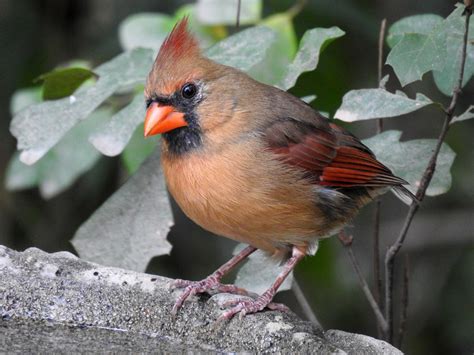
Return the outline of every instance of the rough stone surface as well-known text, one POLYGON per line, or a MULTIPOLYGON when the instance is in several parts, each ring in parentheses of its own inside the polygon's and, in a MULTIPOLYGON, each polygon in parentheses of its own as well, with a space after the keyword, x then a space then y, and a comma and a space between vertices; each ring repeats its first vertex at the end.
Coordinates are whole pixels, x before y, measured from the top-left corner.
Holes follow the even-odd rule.
POLYGON ((168 290, 171 280, 162 277, 102 266, 84 261, 67 252, 49 254, 33 247, 20 253, 0 245, 0 316, 0 348, 19 352, 52 351, 60 352, 89 351, 178 351, 191 350, 209 352, 257 352, 401 354, 398 350, 386 343, 369 337, 335 330, 323 331, 300 319, 292 313, 268 311, 246 316, 241 320, 237 317, 226 323, 219 323, 215 321, 222 311, 212 297, 195 297, 186 303, 174 320, 169 312, 179 292, 168 290))

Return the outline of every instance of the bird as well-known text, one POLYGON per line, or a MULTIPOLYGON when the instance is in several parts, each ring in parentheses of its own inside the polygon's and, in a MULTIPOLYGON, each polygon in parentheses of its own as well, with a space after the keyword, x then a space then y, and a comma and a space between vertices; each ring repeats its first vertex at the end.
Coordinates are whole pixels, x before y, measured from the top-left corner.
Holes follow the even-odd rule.
POLYGON ((415 200, 414 196, 404 186, 408 182, 396 176, 376 158, 372 151, 350 132, 325 118, 309 105, 286 91, 257 81, 238 69, 214 62, 203 54, 197 39, 188 29, 188 18, 183 18, 174 27, 162 44, 147 78, 144 93, 147 107, 144 125, 144 137, 161 134, 161 163, 168 190, 183 212, 193 221, 210 232, 249 245, 202 281, 176 280, 174 287, 184 289, 173 306, 172 313, 176 314, 190 296, 207 292, 227 292, 243 295, 250 294, 237 286, 221 284, 222 277, 258 249, 282 262, 283 268, 275 281, 263 294, 250 297, 237 297, 219 319, 229 319, 238 314, 242 316, 264 310, 285 308, 271 301, 286 277, 305 256, 316 254, 319 239, 335 234, 354 218, 360 209, 378 196, 390 190, 415 200))

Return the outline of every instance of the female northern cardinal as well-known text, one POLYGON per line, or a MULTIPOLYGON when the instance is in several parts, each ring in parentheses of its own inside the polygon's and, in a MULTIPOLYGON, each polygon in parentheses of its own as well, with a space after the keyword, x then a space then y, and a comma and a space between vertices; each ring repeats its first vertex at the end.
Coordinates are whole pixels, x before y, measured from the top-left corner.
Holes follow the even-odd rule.
POLYGON ((368 202, 390 189, 412 196, 402 185, 407 183, 402 179, 394 176, 390 170, 377 160, 372 152, 353 135, 327 120, 301 100, 277 88, 257 82, 239 70, 209 60, 201 54, 197 41, 188 31, 186 18, 178 23, 162 45, 146 83, 145 94, 148 106, 144 127, 145 137, 162 133, 162 164, 169 191, 186 215, 202 227, 212 232, 250 245, 204 280, 197 282, 179 280, 176 287, 186 287, 173 308, 175 314, 189 296, 210 290, 239 293, 244 291, 234 286, 220 284, 221 277, 258 248, 278 257, 287 259, 284 269, 272 286, 256 299, 239 300, 220 318, 229 318, 238 313, 253 313, 274 305, 271 300, 286 276, 305 255, 314 255, 317 249, 318 239, 336 233, 368 202))

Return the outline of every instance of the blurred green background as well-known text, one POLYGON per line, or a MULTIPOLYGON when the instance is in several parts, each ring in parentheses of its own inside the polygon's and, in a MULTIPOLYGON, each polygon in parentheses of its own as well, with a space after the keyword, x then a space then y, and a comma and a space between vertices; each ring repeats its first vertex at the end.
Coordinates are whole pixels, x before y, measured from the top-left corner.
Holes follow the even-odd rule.
MULTIPOLYGON (((43 200, 36 189, 10 193, 4 189, 3 177, 8 162, 15 149, 15 141, 8 131, 10 97, 15 90, 30 86, 36 77, 71 59, 83 58, 97 65, 121 53, 117 33, 118 24, 129 15, 140 12, 174 13, 176 9, 191 1, 115 0, 36 0, 26 1, 0 0, 0 244, 19 250, 34 246, 50 252, 62 250, 74 251, 69 242, 78 226, 126 180, 127 174, 119 159, 102 157, 98 164, 65 192, 47 201, 43 200)), ((403 349, 410 353, 472 353, 474 340, 474 187, 474 120, 453 125, 446 142, 458 153, 453 168, 453 187, 447 194, 425 200, 413 224, 397 264, 408 254, 410 262, 410 296, 408 324, 403 349)), ((311 104, 322 111, 333 113, 339 107, 343 94, 352 89, 375 87, 377 83, 377 40, 380 21, 386 17, 389 25, 402 17, 424 13, 435 13, 445 17, 452 11, 454 2, 437 0, 425 1, 309 0, 304 9, 293 21, 299 38, 308 28, 338 26, 346 32, 345 36, 329 46, 322 55, 317 71, 301 75, 292 92, 299 96, 315 94, 319 97, 311 104)), ((297 267, 296 276, 323 326, 377 336, 373 315, 359 287, 347 257, 334 237, 323 242, 316 257, 306 259, 297 267)), ((193 224, 175 207, 176 224, 168 237, 174 247, 170 255, 155 258, 146 271, 166 276, 194 279, 201 279, 230 257, 234 242, 211 236, 193 224)), ((385 129, 402 129, 404 139, 437 137, 443 118, 433 107, 391 121, 385 121, 385 129)), ((368 280, 372 285, 372 205, 364 209, 348 230, 355 236, 354 246, 357 257, 368 280)), ((383 197, 382 218, 382 250, 396 237, 407 208, 391 195, 383 197)), ((429 73, 423 81, 409 85, 406 92, 422 91, 431 98, 446 103, 448 99, 436 90, 429 73)), ((263 2, 263 17, 286 10, 293 5, 294 1, 268 0, 263 2)), ((375 134, 375 122, 365 121, 347 127, 362 139, 375 134)), ((464 108, 473 103, 474 85, 471 81, 464 91, 459 106, 464 108)), ((300 312, 292 292, 286 291, 276 297, 300 312)), ((384 73, 390 73, 390 67, 384 67, 384 73)))

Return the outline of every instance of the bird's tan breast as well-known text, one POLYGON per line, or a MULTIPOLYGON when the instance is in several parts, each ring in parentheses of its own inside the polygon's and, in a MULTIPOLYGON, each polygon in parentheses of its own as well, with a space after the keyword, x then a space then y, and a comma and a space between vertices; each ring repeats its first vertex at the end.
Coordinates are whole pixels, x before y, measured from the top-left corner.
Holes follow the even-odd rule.
POLYGON ((202 227, 214 233, 253 245, 264 250, 273 251, 281 244, 305 244, 311 236, 317 235, 324 223, 323 217, 319 216, 312 199, 312 186, 301 179, 294 171, 288 170, 268 153, 258 147, 235 145, 231 145, 224 150, 215 153, 203 152, 195 152, 179 157, 171 157, 165 151, 162 157, 162 165, 170 192, 185 214, 202 227))

